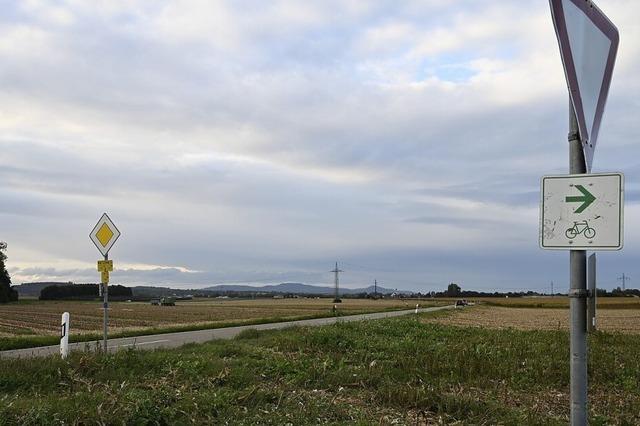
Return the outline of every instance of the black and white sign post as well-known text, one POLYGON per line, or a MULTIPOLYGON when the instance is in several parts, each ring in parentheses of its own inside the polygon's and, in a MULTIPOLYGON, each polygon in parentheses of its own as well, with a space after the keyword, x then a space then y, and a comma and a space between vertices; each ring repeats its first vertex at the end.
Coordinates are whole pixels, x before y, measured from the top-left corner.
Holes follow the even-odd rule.
POLYGON ((62 316, 61 327, 60 351, 62 359, 66 359, 68 357, 69 349, 69 312, 64 312, 62 316))
POLYGON ((570 334, 571 426, 587 425, 587 320, 587 299, 596 296, 587 290, 587 250, 619 250, 622 246, 623 178, 621 174, 600 175, 590 175, 601 122, 609 89, 619 41, 618 31, 608 18, 590 0, 550 0, 551 11, 559 46, 570 96, 569 141, 569 175, 564 183, 560 177, 547 177, 542 180, 541 226, 540 239, 541 248, 570 250, 570 334), (607 210, 606 217, 601 216, 596 212, 603 209, 607 210), (606 209, 614 199, 617 208, 606 209))

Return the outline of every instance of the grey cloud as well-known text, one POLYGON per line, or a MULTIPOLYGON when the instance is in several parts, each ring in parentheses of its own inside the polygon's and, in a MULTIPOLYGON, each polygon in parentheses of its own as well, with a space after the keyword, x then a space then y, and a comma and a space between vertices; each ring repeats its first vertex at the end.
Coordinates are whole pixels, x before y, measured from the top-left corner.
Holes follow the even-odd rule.
MULTIPOLYGON (((567 172, 567 101, 562 83, 556 93, 528 99, 515 90, 511 102, 491 100, 491 94, 474 89, 476 70, 453 86, 419 81, 441 65, 468 64, 469 59, 499 59, 507 70, 528 58, 529 36, 511 27, 494 31, 506 22, 475 22, 472 17, 520 8, 520 2, 381 2, 351 9, 348 2, 337 2, 310 18, 288 16, 267 6, 255 15, 245 3, 229 5, 237 39, 208 40, 205 33, 182 38, 159 30, 157 18, 170 3, 128 6, 112 14, 95 6, 77 6, 71 25, 56 23, 39 13, 8 5, 0 18, 1 29, 23 24, 42 32, 45 48, 39 55, 27 50, 6 56, 0 74, 3 104, 18 115, 0 133, 0 237, 23 250, 25 263, 40 258, 91 262, 96 254, 86 235, 101 212, 107 209, 125 232, 113 254, 133 264, 180 265, 203 272, 193 274, 174 269, 120 272, 123 282, 199 283, 211 280, 263 279, 273 275, 246 271, 292 271, 273 279, 324 281, 326 264, 338 257, 358 262, 404 265, 398 273, 384 277, 399 286, 440 286, 450 279, 463 279, 467 285, 539 285, 549 262, 550 276, 563 276, 562 262, 535 250, 535 224, 510 223, 501 235, 492 220, 455 207, 424 203, 422 198, 437 197, 531 211, 537 208, 540 175, 567 172), (487 35, 467 42, 420 58, 410 58, 411 36, 383 49, 362 47, 368 31, 396 24, 405 25, 423 36, 461 24, 488 25, 487 35), (427 251, 439 242, 437 224, 464 231, 476 224, 492 243, 491 250, 474 241, 460 241, 460 253, 427 251), (415 85, 387 81, 396 69, 414 79, 415 85), (491 257, 477 259, 473 250, 491 252, 491 257), (253 160, 234 162, 229 155, 253 160), (494 248, 505 244, 511 252, 494 248)), ((639 87, 628 70, 614 83, 595 164, 598 170, 626 172, 628 204, 638 203, 639 153, 633 142, 640 132, 635 115, 639 87)), ((549 75, 522 74, 520 88, 544 88, 549 75)), ((346 284, 372 279, 368 271, 353 271, 345 276, 346 284)), ((532 8, 532 15, 548 14, 546 4, 532 8)), ((633 237, 628 245, 631 260, 637 251, 633 237)), ((62 269, 49 274, 85 274, 62 269)))
POLYGON ((489 227, 498 228, 501 223, 500 218, 497 218, 493 220, 485 219, 477 219, 466 217, 444 216, 431 215, 429 216, 423 216, 406 219, 405 221, 411 223, 419 223, 433 225, 449 225, 458 227, 478 229, 480 227, 489 227))

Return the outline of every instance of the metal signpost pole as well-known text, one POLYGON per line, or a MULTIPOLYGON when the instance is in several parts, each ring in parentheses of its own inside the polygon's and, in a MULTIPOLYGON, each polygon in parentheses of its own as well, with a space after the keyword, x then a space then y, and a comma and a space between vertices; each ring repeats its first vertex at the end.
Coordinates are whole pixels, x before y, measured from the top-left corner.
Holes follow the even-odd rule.
MULTIPOLYGON (((103 308, 104 312, 103 319, 103 346, 104 352, 106 355, 108 348, 108 283, 104 282, 105 280, 100 280, 103 281, 101 284, 103 287, 103 308)), ((108 254, 103 257, 106 262, 108 259, 108 254)))
MULTIPOLYGON (((571 320, 570 341, 570 377, 571 387, 570 391, 571 405, 571 426, 587 425, 587 358, 586 307, 587 303, 586 276, 586 250, 570 250, 570 316, 571 320)), ((586 174, 585 160, 579 134, 577 121, 572 102, 570 102, 570 129, 568 137, 570 148, 570 174, 586 174)))
POLYGON ((596 330, 596 313, 597 291, 597 284, 596 280, 597 276, 596 267, 596 254, 594 253, 588 257, 588 275, 587 273, 589 297, 587 308, 587 331, 592 332, 596 330))
POLYGON ((545 199, 550 200, 570 188, 559 187, 560 179, 542 178, 541 248, 570 249, 570 323, 571 426, 581 426, 587 424, 587 267, 586 250, 618 250, 622 248, 623 204, 623 174, 591 174, 593 160, 610 85, 619 43, 619 32, 613 23, 592 1, 576 0, 549 0, 554 27, 558 41, 570 97, 570 130, 569 134, 570 156, 570 176, 566 177, 573 189, 579 191, 581 195, 567 195, 545 206, 545 199), (566 231, 562 234, 554 228, 559 222, 566 231), (616 203, 610 203, 604 199, 612 196, 616 196, 616 203), (569 209, 564 203, 583 203, 569 209), (588 215, 579 215, 589 207, 588 215), (600 192, 596 197, 593 192, 599 187, 600 192), (608 210, 604 215, 593 213, 608 210), (575 183, 583 181, 588 187, 575 183), (557 223, 550 216, 556 216, 557 223))

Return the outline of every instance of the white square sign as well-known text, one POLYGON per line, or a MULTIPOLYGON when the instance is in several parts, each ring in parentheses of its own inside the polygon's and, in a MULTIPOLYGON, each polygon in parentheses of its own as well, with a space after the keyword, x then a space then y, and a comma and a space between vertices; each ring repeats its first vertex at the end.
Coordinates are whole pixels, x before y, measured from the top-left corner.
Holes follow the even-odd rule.
POLYGON ((623 245, 623 175, 619 173, 606 173, 604 174, 593 174, 544 176, 541 183, 540 246, 544 249, 587 250, 620 250, 623 245))

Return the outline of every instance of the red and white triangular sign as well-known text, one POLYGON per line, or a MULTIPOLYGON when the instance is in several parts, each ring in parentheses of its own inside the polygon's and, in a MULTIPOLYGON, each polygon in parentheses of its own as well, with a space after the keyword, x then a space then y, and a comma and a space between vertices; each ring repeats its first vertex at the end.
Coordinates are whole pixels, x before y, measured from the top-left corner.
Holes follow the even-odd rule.
POLYGON ((594 153, 611 80, 619 41, 619 33, 615 26, 593 2, 586 0, 550 0, 553 20, 560 48, 566 79, 576 115, 588 173, 591 171, 594 153))

